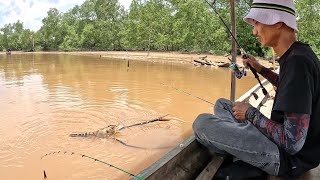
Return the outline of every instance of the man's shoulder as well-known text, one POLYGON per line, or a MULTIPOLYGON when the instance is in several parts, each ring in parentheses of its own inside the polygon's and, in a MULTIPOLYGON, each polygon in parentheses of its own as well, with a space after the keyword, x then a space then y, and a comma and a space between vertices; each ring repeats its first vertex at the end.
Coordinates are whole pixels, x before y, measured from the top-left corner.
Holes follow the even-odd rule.
POLYGON ((295 45, 289 56, 289 57, 296 56, 301 57, 299 58, 304 58, 314 60, 318 60, 319 62, 319 60, 315 53, 310 46, 311 45, 298 41, 294 43, 296 44, 295 45))
POLYGON ((314 52, 309 45, 301 42, 297 42, 296 46, 295 46, 287 57, 288 63, 292 65, 294 64, 301 67, 306 65, 309 66, 320 66, 320 62, 318 58, 314 52))
POLYGON ((302 52, 308 52, 309 54, 311 50, 312 51, 309 45, 298 41, 297 42, 296 41, 291 49, 291 53, 290 51, 289 57, 292 56, 300 56, 305 54, 302 52))

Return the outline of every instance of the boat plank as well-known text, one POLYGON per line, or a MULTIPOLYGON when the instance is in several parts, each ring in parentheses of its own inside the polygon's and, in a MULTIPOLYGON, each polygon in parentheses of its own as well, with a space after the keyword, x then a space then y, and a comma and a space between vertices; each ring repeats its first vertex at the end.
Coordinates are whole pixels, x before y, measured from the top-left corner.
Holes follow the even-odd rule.
POLYGON ((222 156, 214 155, 210 163, 206 166, 196 179, 197 180, 208 180, 212 179, 217 171, 221 165, 223 163, 224 159, 222 156))

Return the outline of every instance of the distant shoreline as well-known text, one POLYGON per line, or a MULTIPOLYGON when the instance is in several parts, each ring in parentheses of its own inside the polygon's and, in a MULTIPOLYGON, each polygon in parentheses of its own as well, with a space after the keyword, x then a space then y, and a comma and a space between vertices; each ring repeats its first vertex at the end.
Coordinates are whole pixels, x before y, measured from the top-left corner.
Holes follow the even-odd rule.
MULTIPOLYGON (((61 54, 72 55, 93 56, 98 57, 102 59, 105 58, 109 58, 123 60, 133 60, 153 62, 172 63, 188 64, 192 64, 195 62, 192 60, 197 60, 201 58, 206 56, 206 59, 215 62, 230 62, 227 57, 208 54, 202 53, 203 54, 192 53, 170 52, 163 52, 131 51, 86 51, 64 52, 53 51, 51 52, 44 52, 40 51, 38 52, 32 52, 12 51, 12 55, 19 54, 61 54)), ((269 68, 273 67, 273 64, 266 60, 261 60, 260 58, 259 62, 266 67, 269 68)), ((242 66, 242 61, 240 55, 237 58, 237 63, 242 66)), ((0 52, 0 54, 6 55, 6 52, 0 52)), ((278 67, 278 63, 276 63, 276 67, 278 67)))

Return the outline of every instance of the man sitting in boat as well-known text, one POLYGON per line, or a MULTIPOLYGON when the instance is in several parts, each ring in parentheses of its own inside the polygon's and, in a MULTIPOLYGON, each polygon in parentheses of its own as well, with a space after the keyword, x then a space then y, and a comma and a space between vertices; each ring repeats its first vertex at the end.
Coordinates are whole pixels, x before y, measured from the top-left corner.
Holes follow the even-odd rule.
POLYGON ((267 174, 292 179, 301 175, 305 172, 318 166, 320 157, 320 62, 310 46, 296 40, 298 29, 296 24, 295 9, 293 0, 254 0, 249 12, 244 19, 248 23, 253 25, 253 35, 257 37, 263 46, 272 47, 279 57, 280 71, 279 75, 259 64, 253 56, 243 59, 245 65, 249 64, 259 73, 277 87, 276 93, 270 119, 263 115, 259 110, 247 103, 241 102, 234 102, 224 99, 219 99, 216 103, 214 109, 214 115, 208 114, 202 114, 198 116, 193 125, 193 129, 197 140, 212 151, 221 154, 232 161, 217 172, 214 179, 259 179, 266 178, 267 174))

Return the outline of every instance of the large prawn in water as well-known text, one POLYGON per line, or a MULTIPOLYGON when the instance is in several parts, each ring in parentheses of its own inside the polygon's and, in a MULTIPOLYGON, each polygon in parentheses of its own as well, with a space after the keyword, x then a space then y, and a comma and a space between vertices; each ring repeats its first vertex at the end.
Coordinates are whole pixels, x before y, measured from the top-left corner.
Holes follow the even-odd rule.
POLYGON ((138 126, 154 122, 159 121, 169 121, 169 119, 164 118, 166 117, 170 114, 166 114, 168 115, 162 116, 160 117, 152 120, 146 121, 139 123, 133 124, 128 126, 118 125, 110 125, 106 127, 100 129, 96 131, 90 132, 85 132, 71 133, 70 136, 73 137, 93 137, 106 138, 114 135, 120 131, 126 128, 129 128, 134 126, 138 126))

